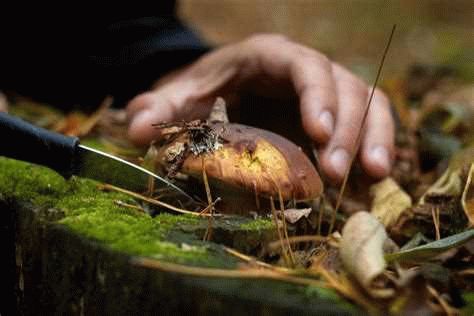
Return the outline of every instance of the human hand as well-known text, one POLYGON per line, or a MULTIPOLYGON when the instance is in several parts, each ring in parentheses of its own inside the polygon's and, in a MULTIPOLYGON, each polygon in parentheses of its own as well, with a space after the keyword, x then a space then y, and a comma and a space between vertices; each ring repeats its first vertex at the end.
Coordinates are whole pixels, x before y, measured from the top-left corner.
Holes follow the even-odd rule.
MULTIPOLYGON (((206 118, 216 96, 222 96, 251 90, 263 95, 283 97, 295 92, 299 99, 302 124, 305 131, 315 142, 321 145, 320 160, 322 169, 329 178, 336 182, 341 181, 349 165, 351 156, 356 149, 357 138, 369 96, 370 87, 343 67, 331 61, 319 52, 291 41, 282 36, 265 34, 254 36, 239 43, 228 45, 207 54, 183 70, 164 78, 154 90, 140 95, 133 99, 126 108, 131 119, 128 133, 129 138, 139 145, 147 145, 159 133, 151 125, 155 123, 185 119, 206 118)), ((366 122, 360 148, 360 159, 364 168, 371 176, 378 177, 387 176, 391 169, 394 149, 394 124, 388 99, 380 90, 376 90, 366 122)))
POLYGON ((6 96, 0 91, 0 112, 7 112, 8 110, 8 104, 6 96))

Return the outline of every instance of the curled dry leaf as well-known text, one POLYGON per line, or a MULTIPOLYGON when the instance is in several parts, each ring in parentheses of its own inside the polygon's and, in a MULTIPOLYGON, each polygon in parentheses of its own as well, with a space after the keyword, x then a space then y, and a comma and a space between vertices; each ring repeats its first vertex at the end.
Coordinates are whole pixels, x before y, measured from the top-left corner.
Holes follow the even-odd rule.
POLYGON ((471 226, 474 226, 474 163, 472 163, 470 168, 469 171, 468 176, 461 200, 464 211, 468 219, 471 226))
POLYGON ((440 195, 445 196, 453 196, 453 197, 461 195, 462 189, 461 170, 459 169, 448 168, 443 174, 427 191, 420 199, 420 204, 424 204, 427 196, 436 196, 440 195))
POLYGON ((412 206, 412 201, 409 195, 401 189, 395 181, 391 178, 387 178, 375 184, 370 188, 370 192, 373 197, 371 212, 386 228, 388 228, 395 224, 402 213, 407 209, 412 206))
POLYGON ((388 237, 384 227, 376 217, 367 212, 358 212, 350 217, 343 228, 342 235, 342 239, 340 245, 340 253, 341 259, 347 271, 353 275, 360 283, 360 284, 370 292, 373 281, 384 272, 386 265, 383 250, 383 246, 388 237))
POLYGON ((310 214, 312 210, 311 208, 307 208, 299 209, 291 208, 293 209, 288 209, 284 210, 284 214, 286 221, 292 224, 294 224, 304 217, 307 218, 310 214))

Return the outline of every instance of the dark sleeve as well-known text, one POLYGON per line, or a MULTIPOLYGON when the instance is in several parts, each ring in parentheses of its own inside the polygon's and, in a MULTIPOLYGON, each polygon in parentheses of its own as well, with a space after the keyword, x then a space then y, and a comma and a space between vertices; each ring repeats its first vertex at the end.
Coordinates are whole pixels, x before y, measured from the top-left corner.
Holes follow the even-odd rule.
POLYGON ((191 62, 210 49, 208 45, 190 28, 174 16, 163 17, 156 16, 152 17, 143 17, 127 20, 118 21, 109 25, 102 39, 94 49, 95 54, 88 54, 89 60, 92 66, 100 70, 108 84, 106 88, 114 94, 119 102, 133 97, 136 93, 148 89, 151 84, 162 75, 167 73, 191 62))
POLYGON ((0 13, 0 34, 6 44, 5 54, 0 63, 0 89, 12 90, 66 107, 75 104, 94 107, 104 96, 110 94, 114 96, 117 105, 122 105, 135 95, 148 89, 153 82, 164 74, 191 62, 207 51, 209 47, 195 32, 176 17, 174 1, 161 1, 152 9, 147 8, 142 14, 132 13, 123 10, 118 14, 106 14, 96 11, 92 8, 71 9, 66 12, 59 9, 37 12, 31 11, 25 12, 20 4, 8 12, 0 13))

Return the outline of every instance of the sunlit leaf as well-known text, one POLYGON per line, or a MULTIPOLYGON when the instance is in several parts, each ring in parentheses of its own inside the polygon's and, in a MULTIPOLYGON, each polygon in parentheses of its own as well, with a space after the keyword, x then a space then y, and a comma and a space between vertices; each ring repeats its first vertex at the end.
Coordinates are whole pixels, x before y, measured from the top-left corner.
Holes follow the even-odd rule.
POLYGON ((371 194, 373 197, 373 201, 371 210, 371 214, 375 216, 385 227, 389 227, 396 223, 401 214, 407 209, 412 206, 412 202, 410 196, 404 192, 392 178, 387 178, 373 185, 370 189, 371 194))

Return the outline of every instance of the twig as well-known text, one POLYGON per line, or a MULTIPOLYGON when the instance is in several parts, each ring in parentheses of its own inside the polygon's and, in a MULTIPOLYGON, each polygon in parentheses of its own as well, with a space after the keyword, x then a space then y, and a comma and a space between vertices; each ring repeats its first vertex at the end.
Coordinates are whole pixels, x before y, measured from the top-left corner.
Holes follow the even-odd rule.
POLYGON ((461 276, 474 276, 474 268, 470 268, 472 269, 468 269, 462 270, 456 273, 457 274, 461 276))
POLYGON ((218 197, 213 201, 215 202, 213 202, 207 206, 201 211, 198 213, 202 215, 203 214, 208 213, 211 209, 213 207, 220 201, 222 200, 220 199, 222 198, 218 197))
POLYGON ((356 145, 355 149, 350 158, 349 165, 345 172, 343 180, 338 196, 336 204, 330 224, 328 235, 331 234, 335 224, 336 219, 336 215, 340 206, 342 201, 342 197, 345 190, 352 165, 355 158, 357 154, 359 149, 362 136, 363 128, 365 124, 369 111, 370 107, 381 72, 391 43, 393 38, 394 33, 396 29, 396 24, 394 24, 391 31, 389 38, 384 51, 382 57, 377 73, 370 95, 361 123, 356 140, 356 145))
POLYGON ((102 102, 98 109, 85 121, 79 129, 77 133, 77 136, 84 136, 90 133, 93 128, 94 128, 102 117, 104 113, 108 110, 113 103, 113 97, 109 96, 107 96, 102 102))
POLYGON ((449 305, 449 303, 440 295, 436 289, 429 285, 425 285, 429 293, 436 299, 446 315, 450 316, 459 315, 459 310, 449 305))

